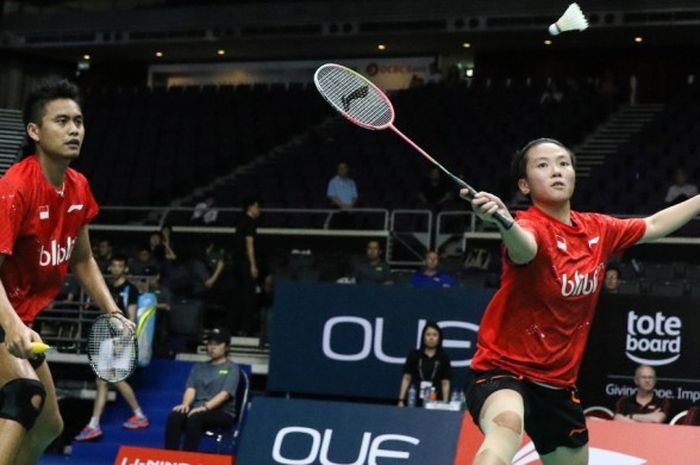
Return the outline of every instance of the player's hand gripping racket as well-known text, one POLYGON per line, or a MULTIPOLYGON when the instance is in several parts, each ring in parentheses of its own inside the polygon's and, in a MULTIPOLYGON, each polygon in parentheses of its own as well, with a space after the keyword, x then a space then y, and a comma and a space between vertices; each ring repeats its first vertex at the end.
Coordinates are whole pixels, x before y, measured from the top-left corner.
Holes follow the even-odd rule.
MULTIPOLYGON (((453 174, 432 157, 393 125, 395 115, 393 106, 388 97, 370 81, 360 74, 344 66, 336 64, 324 64, 315 71, 314 81, 318 90, 328 103, 347 119, 353 123, 366 129, 376 130, 391 129, 428 160, 450 177, 457 185, 468 190, 470 199, 478 192, 463 180, 453 174)), ((508 230, 514 223, 497 212, 493 216, 495 220, 508 230)))
POLYGON ((89 363, 94 372, 102 380, 113 383, 121 381, 129 377, 134 371, 138 357, 138 347, 135 332, 125 318, 104 314, 97 317, 92 326, 88 336, 87 351, 89 363))

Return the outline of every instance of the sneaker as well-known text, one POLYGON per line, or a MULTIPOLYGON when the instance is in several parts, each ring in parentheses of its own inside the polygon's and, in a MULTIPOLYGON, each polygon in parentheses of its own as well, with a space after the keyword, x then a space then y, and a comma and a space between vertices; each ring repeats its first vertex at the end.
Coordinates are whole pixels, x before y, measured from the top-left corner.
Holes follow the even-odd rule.
POLYGON ((140 417, 136 415, 132 415, 124 424, 123 422, 123 427, 129 429, 139 429, 148 427, 149 425, 148 419, 144 416, 145 417, 140 417))
POLYGON ((88 423, 84 428, 79 434, 75 436, 74 441, 92 441, 101 438, 103 433, 102 432, 100 426, 92 427, 88 423))

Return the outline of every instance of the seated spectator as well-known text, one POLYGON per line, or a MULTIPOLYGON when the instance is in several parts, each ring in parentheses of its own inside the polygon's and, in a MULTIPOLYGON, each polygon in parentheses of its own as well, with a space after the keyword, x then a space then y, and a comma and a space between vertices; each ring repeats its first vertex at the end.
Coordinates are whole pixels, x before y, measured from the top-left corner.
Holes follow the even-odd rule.
POLYGON ((427 322, 422 332, 420 348, 409 352, 403 367, 403 374, 400 388, 398 406, 406 406, 408 388, 413 384, 417 390, 419 400, 424 400, 426 390, 435 390, 437 400, 449 401, 451 374, 451 363, 449 358, 443 350, 442 343, 442 330, 435 322, 427 322))
POLYGON ((150 245, 146 244, 138 249, 137 254, 129 260, 129 267, 131 275, 136 276, 149 276, 160 272, 160 268, 158 262, 153 256, 151 250, 150 245))
POLYGON ((190 222, 194 224, 213 225, 217 223, 219 210, 215 206, 215 197, 210 195, 201 202, 196 204, 190 222))
POLYGON ((674 184, 668 188, 664 201, 667 204, 675 204, 694 196, 698 194, 698 190, 697 185, 689 182, 687 174, 684 169, 678 168, 674 174, 674 184))
POLYGON ((329 181, 327 189, 327 197, 333 207, 340 210, 331 217, 330 227, 334 229, 348 229, 352 228, 354 224, 354 220, 350 211, 356 205, 358 198, 358 193, 355 182, 352 178, 349 177, 350 167, 346 162, 340 162, 337 168, 337 175, 329 181))
POLYGON ((379 241, 375 240, 371 240, 367 243, 366 258, 355 260, 352 266, 352 276, 356 282, 361 283, 393 284, 389 265, 381 259, 382 250, 379 241))
POLYGON ((423 205, 434 212, 441 210, 444 205, 453 198, 453 194, 438 168, 432 168, 429 172, 427 179, 424 182, 419 190, 418 197, 422 205, 423 205))
POLYGON ((668 416, 670 409, 670 403, 668 399, 660 399, 653 390, 656 384, 656 373, 653 367, 645 365, 639 365, 635 371, 634 381, 637 387, 637 394, 619 399, 616 405, 614 420, 623 421, 633 421, 645 423, 664 423, 668 416))
POLYGON ((426 253, 424 261, 424 269, 420 271, 416 271, 411 278, 410 284, 419 287, 444 288, 457 287, 458 285, 457 281, 451 276, 446 273, 438 271, 439 263, 439 254, 435 251, 431 250, 426 253))
POLYGON ((608 265, 608 268, 606 269, 603 288, 603 292, 610 294, 618 293, 619 285, 619 268, 615 265, 608 265))
POLYGON ((95 259, 100 269, 103 274, 108 274, 110 261, 113 253, 113 249, 111 243, 108 239, 102 239, 97 242, 96 252, 95 255, 95 259))
POLYGON ((198 450, 200 439, 204 431, 212 427, 227 428, 233 426, 237 413, 235 409, 235 396, 239 380, 239 366, 227 359, 227 353, 230 342, 230 332, 225 328, 216 328, 210 331, 207 341, 207 352, 211 359, 207 362, 200 362, 194 365, 187 380, 181 404, 175 406, 168 417, 165 432, 165 449, 192 451, 198 450))
POLYGON ((695 406, 691 406, 688 410, 687 415, 681 420, 679 424, 694 426, 700 426, 700 405, 695 406))

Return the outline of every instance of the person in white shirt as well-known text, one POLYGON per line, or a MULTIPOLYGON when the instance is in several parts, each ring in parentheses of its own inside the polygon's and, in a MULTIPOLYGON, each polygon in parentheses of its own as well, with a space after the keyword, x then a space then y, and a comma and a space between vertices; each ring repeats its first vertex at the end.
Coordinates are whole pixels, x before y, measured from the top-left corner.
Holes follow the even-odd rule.
POLYGON ((692 197, 698 194, 698 186, 689 182, 686 171, 682 168, 677 168, 674 174, 674 184, 668 188, 664 201, 668 204, 674 204, 692 197))

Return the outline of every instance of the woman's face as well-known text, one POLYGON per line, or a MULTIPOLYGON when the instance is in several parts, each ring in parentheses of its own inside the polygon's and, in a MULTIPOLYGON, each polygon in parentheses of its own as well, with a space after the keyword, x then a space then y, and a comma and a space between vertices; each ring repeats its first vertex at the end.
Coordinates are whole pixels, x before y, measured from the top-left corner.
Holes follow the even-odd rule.
POLYGON ((426 330, 424 334, 424 344, 426 348, 433 349, 437 348, 439 341, 439 337, 440 339, 439 333, 436 329, 431 327, 426 330))
POLYGON ((529 194, 534 202, 552 205, 568 202, 573 194, 575 185, 576 175, 572 162, 570 153, 564 148, 556 144, 548 142, 536 145, 529 149, 526 155, 527 159, 526 166, 526 178, 520 180, 518 184, 521 191, 525 194, 529 194))
POLYGON ((150 241, 150 246, 153 247, 160 245, 162 242, 161 236, 156 233, 154 233, 150 235, 149 243, 150 241))

